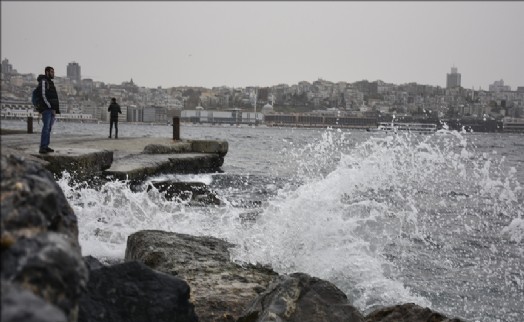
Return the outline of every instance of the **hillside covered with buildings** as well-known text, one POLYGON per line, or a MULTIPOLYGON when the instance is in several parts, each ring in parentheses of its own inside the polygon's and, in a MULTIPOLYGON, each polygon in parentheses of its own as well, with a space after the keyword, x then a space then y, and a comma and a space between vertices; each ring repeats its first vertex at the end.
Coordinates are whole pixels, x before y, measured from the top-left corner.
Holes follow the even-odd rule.
MULTIPOLYGON (((111 97, 115 97, 122 107, 121 121, 163 123, 169 122, 174 116, 182 116, 182 121, 220 123, 266 123, 272 125, 337 125, 349 127, 363 127, 394 118, 420 122, 438 122, 442 120, 465 124, 521 122, 524 117, 524 86, 517 86, 514 90, 502 80, 496 80, 486 89, 469 89, 461 87, 461 75, 455 66, 446 76, 446 88, 414 83, 402 84, 392 84, 381 81, 333 82, 321 79, 310 82, 302 81, 297 84, 280 84, 269 87, 254 87, 236 88, 223 86, 210 88, 194 87, 147 88, 135 83, 132 79, 120 84, 108 84, 97 80, 81 77, 81 66, 74 61, 67 65, 67 76, 55 77, 55 84, 59 92, 61 119, 100 121, 108 121, 107 107, 111 97)), ((1 62, 1 114, 3 118, 14 117, 26 117, 34 112, 30 102, 31 92, 37 84, 36 80, 37 74, 20 74, 9 62, 7 58, 1 62)), ((487 129, 498 130, 492 126, 487 129)))

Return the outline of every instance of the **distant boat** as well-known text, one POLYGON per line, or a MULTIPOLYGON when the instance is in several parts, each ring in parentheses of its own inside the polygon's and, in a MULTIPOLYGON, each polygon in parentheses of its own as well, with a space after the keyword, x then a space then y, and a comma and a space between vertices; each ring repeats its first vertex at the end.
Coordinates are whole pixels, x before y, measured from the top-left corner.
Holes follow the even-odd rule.
POLYGON ((407 131, 417 133, 435 133, 437 130, 437 125, 429 123, 405 123, 385 122, 381 122, 374 128, 368 128, 367 131, 372 132, 392 132, 396 133, 399 131, 407 131))

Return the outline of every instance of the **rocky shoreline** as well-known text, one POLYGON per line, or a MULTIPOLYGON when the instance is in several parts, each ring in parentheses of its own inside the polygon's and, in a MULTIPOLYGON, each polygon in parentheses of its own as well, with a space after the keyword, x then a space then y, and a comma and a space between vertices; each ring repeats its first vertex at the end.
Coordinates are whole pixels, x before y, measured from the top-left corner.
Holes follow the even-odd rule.
POLYGON ((379 322, 400 321, 413 322, 462 321, 410 303, 381 308, 365 315, 352 305, 350 299, 332 283, 301 272, 280 276, 270 268, 259 265, 240 265, 230 261, 229 251, 234 245, 211 236, 196 236, 153 230, 138 231, 128 237, 125 258, 122 263, 104 264, 90 256, 82 257, 78 239, 78 225, 76 215, 50 172, 40 163, 16 154, 2 154, 1 159, 1 250, 2 254, 1 273, 1 320, 5 322, 26 321, 34 322, 149 321, 233 321, 240 322, 273 321, 379 322))

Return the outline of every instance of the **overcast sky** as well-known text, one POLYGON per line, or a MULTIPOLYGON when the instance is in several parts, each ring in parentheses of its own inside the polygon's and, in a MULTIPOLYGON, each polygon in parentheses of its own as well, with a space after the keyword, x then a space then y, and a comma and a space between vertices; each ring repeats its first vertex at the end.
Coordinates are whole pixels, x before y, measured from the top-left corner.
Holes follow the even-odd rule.
POLYGON ((7 59, 19 73, 42 73, 45 66, 54 66, 56 76, 65 76, 67 64, 74 61, 80 63, 82 77, 115 84, 132 79, 138 86, 155 87, 185 86, 271 86, 284 83, 290 85, 303 81, 313 82, 319 78, 335 82, 341 81, 378 80, 398 84, 412 82, 445 87, 447 74, 454 65, 462 75, 462 87, 487 89, 489 84, 501 79, 514 90, 519 86, 524 86, 524 2, 475 1, 457 2, 353 2, 275 1, 239 2, 185 2, 151 1, 33 2, 1 1, 1 59, 7 59))

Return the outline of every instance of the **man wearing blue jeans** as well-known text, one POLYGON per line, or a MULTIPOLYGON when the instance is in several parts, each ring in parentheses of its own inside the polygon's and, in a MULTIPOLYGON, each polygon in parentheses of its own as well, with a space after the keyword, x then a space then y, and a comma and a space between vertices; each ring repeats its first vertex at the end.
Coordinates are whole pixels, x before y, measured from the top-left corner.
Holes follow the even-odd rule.
POLYGON ((39 153, 44 154, 55 151, 49 147, 52 127, 54 123, 56 114, 60 114, 58 95, 52 79, 54 79, 54 68, 49 66, 45 68, 45 75, 39 75, 37 79, 39 84, 39 89, 41 90, 43 110, 42 113, 43 128, 42 129, 39 153))

